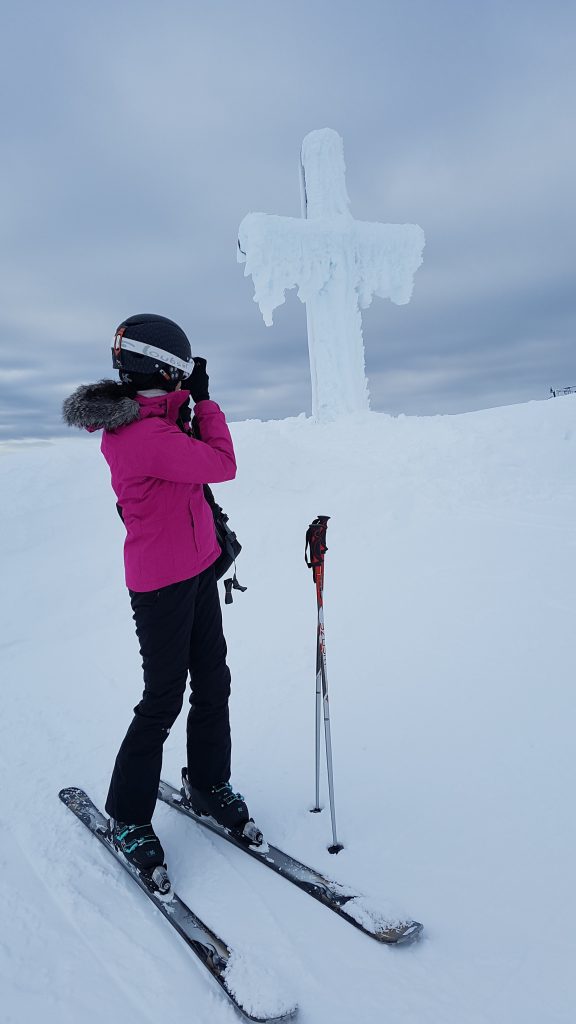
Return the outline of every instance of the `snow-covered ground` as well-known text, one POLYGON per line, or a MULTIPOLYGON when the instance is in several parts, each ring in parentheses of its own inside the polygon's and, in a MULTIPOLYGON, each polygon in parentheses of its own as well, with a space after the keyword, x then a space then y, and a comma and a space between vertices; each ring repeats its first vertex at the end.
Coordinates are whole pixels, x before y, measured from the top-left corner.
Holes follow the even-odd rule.
MULTIPOLYGON (((179 893, 242 954, 255 950, 299 1002, 301 1024, 572 1024, 576 1017, 574 968, 574 694, 576 397, 468 414, 420 419, 373 414, 320 427, 305 419, 234 424, 239 478, 216 489, 244 546, 237 574, 249 590, 224 611, 233 681, 234 779, 269 838, 290 852, 381 900, 390 899, 426 925, 423 941, 408 948, 383 948, 265 869, 167 808, 159 807, 155 819, 179 893), (330 515, 325 602, 338 822, 345 849, 337 858, 328 855, 329 816, 308 814, 313 799, 315 592, 303 555, 305 527, 316 514, 330 515)), ((97 437, 76 437, 49 445, 0 447, 1 568, 0 867, 0 1016, 1 1024, 143 1022, 232 1024, 236 1015, 159 914, 57 799, 59 787, 80 784, 102 806, 112 762, 140 692, 139 654, 122 574, 122 532, 97 437)), ((177 784, 184 748, 182 719, 167 741, 164 776, 177 784)))

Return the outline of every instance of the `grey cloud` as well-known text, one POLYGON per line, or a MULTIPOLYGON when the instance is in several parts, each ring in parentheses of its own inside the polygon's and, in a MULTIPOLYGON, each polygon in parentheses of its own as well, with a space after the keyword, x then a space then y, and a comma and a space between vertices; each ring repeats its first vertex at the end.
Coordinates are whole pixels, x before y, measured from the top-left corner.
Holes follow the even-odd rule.
POLYGON ((229 1, 201 8, 176 0, 165 9, 151 2, 101 3, 94 10, 58 0, 38 7, 32 29, 25 9, 13 5, 5 30, 0 85, 3 149, 0 173, 0 436, 60 434, 61 388, 110 374, 109 344, 115 324, 135 311, 158 311, 183 323, 198 354, 207 354, 215 395, 233 418, 293 415, 311 408, 304 309, 292 292, 267 330, 252 299, 252 285, 234 259, 237 224, 250 209, 299 216, 297 165, 300 140, 310 129, 330 125, 343 134, 353 214, 360 219, 421 223, 428 243, 411 304, 400 309, 376 299, 363 318, 372 407, 398 412, 442 412, 543 396, 550 384, 570 383, 576 375, 574 344, 575 143, 572 128, 572 100, 576 85, 572 50, 576 13, 562 2, 547 4, 410 0, 402 5, 369 0, 353 9, 342 0, 276 7, 258 0, 243 8, 229 1))

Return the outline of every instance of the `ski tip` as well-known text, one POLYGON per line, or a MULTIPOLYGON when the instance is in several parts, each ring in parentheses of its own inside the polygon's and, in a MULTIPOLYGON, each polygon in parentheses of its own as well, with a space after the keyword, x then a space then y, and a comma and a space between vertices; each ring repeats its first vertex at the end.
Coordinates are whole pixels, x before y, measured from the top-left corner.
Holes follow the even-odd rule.
POLYGON ((228 994, 245 1017, 256 1024, 279 1024, 294 1018, 299 1009, 282 982, 273 971, 249 950, 231 950, 222 981, 228 994))
POLYGON ((354 925, 378 941, 389 945, 409 944, 418 939, 423 930, 423 924, 406 917, 397 911, 390 902, 376 905, 368 898, 362 895, 357 895, 346 900, 341 908, 340 912, 354 925))
POLYGON ((259 1024, 284 1024, 295 1019, 298 1015, 300 1009, 296 1005, 289 1010, 279 1016, 255 1016, 250 1013, 239 1004, 237 1004, 238 1008, 246 1020, 259 1024))
POLYGON ((393 945, 407 945, 419 940, 423 932, 423 925, 419 922, 411 921, 405 925, 400 929, 391 929, 376 936, 382 942, 393 945))
POLYGON ((262 1015, 258 1010, 255 1014, 244 1007, 238 1000, 228 993, 244 1018, 254 1024, 285 1024, 296 1019, 300 1010, 296 1004, 280 1014, 270 1015, 262 1015))
POLYGON ((78 787, 66 787, 61 789, 58 794, 59 798, 63 803, 68 804, 79 796, 85 797, 86 795, 83 790, 78 787))

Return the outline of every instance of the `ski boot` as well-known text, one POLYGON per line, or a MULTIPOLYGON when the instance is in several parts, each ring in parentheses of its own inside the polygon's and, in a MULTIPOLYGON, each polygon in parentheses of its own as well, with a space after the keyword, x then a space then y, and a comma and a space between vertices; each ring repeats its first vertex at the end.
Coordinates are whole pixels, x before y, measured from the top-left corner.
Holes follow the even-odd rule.
POLYGON ((182 768, 182 793, 184 800, 196 815, 209 817, 226 831, 238 839, 254 846, 262 846, 263 836, 250 816, 247 806, 242 795, 234 792, 229 782, 217 783, 206 789, 195 788, 189 783, 187 768, 182 768))
POLYGON ((166 869, 164 851, 160 842, 151 824, 145 825, 131 825, 109 819, 109 833, 111 841, 114 846, 134 868, 148 889, 153 893, 161 897, 165 897, 171 894, 171 884, 166 869))

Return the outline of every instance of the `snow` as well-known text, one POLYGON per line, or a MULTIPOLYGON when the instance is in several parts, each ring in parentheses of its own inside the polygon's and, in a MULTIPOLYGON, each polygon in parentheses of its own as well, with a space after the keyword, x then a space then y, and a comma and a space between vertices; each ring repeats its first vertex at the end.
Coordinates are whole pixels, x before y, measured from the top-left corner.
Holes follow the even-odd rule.
POLYGON ((227 986, 246 1012, 257 1019, 265 1014, 278 1018, 291 1017, 296 1009, 295 1004, 289 993, 279 980, 277 972, 265 966, 262 962, 257 947, 232 951, 225 973, 227 986))
POLYGON ((381 901, 380 905, 374 905, 370 899, 365 896, 358 896, 345 903, 345 912, 365 928, 384 933, 390 930, 398 930, 404 925, 408 923, 405 916, 396 909, 391 901, 381 901))
MULTIPOLYGON (((233 424, 240 474, 217 493, 244 547, 237 571, 249 590, 223 609, 233 681, 234 780, 270 841, 367 896, 366 913, 379 906, 424 922, 422 942, 400 949, 382 947, 250 858, 162 805, 154 817, 181 897, 237 951, 234 969, 259 1001, 277 994, 269 973, 299 1006, 301 1024, 425 1024, 572 1024, 576 1016, 573 958, 574 745, 572 664, 574 624, 576 395, 458 416, 423 418, 368 413, 321 426, 306 418, 233 424), (331 832, 324 781, 324 814, 310 814, 314 793, 315 592, 303 555, 305 528, 317 514, 329 515, 325 610, 338 832, 345 849, 335 858, 327 853, 331 832), (247 976, 246 957, 255 950, 263 966, 254 979, 247 976)), ((134 884, 57 799, 61 786, 80 784, 102 807, 113 759, 141 689, 139 657, 122 571, 122 531, 97 438, 79 437, 46 445, 0 447, 1 588, 0 847, 0 983, 3 1023, 24 1024, 41 1016, 45 1024, 98 1024, 114 1015, 128 1024, 157 1021, 232 1024, 237 1018, 218 988, 134 884)), ((184 746, 183 717, 168 737, 163 775, 177 784, 184 746)))
POLYGON ((303 215, 310 219, 329 220, 335 218, 353 220, 349 210, 350 202, 347 190, 345 176, 346 171, 343 148, 343 140, 337 132, 331 129, 319 129, 311 132, 304 138, 301 149, 301 161, 303 194, 302 199, 303 215))

